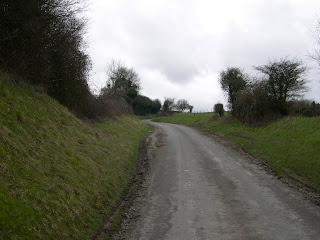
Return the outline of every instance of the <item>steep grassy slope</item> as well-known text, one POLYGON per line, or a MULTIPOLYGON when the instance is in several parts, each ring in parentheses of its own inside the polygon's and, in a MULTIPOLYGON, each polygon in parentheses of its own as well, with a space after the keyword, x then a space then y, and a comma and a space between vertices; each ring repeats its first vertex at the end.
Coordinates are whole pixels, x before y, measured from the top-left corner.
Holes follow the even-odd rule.
POLYGON ((140 140, 150 129, 137 118, 130 116, 125 116, 99 123, 85 123, 74 117, 70 112, 48 96, 9 81, 10 76, 0 75, 0 217, 0 239, 89 239, 100 226, 103 216, 111 213, 127 184, 134 170, 140 140))
POLYGON ((255 127, 249 127, 244 125, 238 121, 229 117, 220 118, 207 113, 200 113, 198 114, 175 114, 170 117, 164 117, 153 119, 156 121, 167 122, 188 125, 204 129, 210 133, 222 135, 234 143, 240 146, 252 155, 264 159, 274 170, 280 174, 288 175, 299 179, 311 185, 320 192, 320 117, 312 118, 301 117, 297 118, 284 118, 278 121, 265 126, 255 127))

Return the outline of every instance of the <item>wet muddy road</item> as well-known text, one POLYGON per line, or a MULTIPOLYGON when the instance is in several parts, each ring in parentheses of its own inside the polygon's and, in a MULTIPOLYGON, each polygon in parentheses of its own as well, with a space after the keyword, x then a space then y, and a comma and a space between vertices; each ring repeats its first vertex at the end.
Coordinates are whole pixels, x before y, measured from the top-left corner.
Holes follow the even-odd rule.
POLYGON ((267 174, 265 170, 237 152, 216 142, 193 129, 183 126, 161 123, 149 123, 161 128, 164 132, 163 146, 156 151, 156 159, 149 182, 148 193, 138 219, 127 234, 126 239, 170 239, 174 240, 181 239, 247 239, 288 239, 292 240, 313 239, 320 239, 320 209, 305 199, 274 176, 267 174))

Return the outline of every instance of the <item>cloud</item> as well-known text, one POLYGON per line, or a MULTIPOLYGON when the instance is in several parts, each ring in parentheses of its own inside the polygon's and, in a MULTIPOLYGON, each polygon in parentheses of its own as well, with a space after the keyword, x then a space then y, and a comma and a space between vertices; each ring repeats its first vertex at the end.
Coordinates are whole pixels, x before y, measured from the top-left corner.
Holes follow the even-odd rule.
POLYGON ((182 86, 178 83, 173 82, 168 80, 167 77, 157 70, 150 71, 146 69, 146 70, 141 72, 144 80, 144 86, 141 93, 146 95, 153 99, 159 98, 163 104, 165 97, 172 97, 176 99, 186 99, 190 104, 194 106, 194 110, 197 111, 212 110, 214 103, 220 102, 226 105, 225 95, 221 92, 217 79, 217 74, 211 74, 199 75, 194 78, 186 84, 182 86))
POLYGON ((219 71, 230 66, 236 66, 242 68, 249 73, 254 74, 253 66, 265 64, 270 60, 288 57, 297 57, 309 62, 307 56, 308 49, 312 49, 313 40, 310 33, 320 9, 320 2, 316 0, 275 0, 263 1, 249 0, 245 1, 227 0, 223 1, 201 0, 197 1, 191 0, 186 1, 170 0, 92 0, 91 24, 89 34, 91 42, 89 51, 94 63, 94 75, 90 81, 102 83, 104 78, 104 69, 111 59, 120 59, 127 65, 134 68, 141 76, 144 95, 156 98, 171 97, 182 98, 182 95, 204 108, 211 107, 212 103, 224 97, 217 82, 219 71))

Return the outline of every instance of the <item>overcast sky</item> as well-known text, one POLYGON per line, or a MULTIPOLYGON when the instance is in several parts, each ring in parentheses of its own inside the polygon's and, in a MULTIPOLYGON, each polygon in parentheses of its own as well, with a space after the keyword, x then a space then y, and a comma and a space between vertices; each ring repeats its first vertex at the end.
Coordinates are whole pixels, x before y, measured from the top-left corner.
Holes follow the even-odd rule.
POLYGON ((320 0, 175 0, 90 0, 90 10, 87 15, 90 21, 88 28, 89 52, 93 62, 93 69, 89 84, 95 90, 104 86, 106 82, 105 68, 112 59, 121 60, 127 67, 133 67, 140 76, 142 88, 141 93, 152 99, 159 98, 163 103, 164 97, 184 98, 198 110, 212 109, 213 105, 218 102, 226 103, 226 99, 218 83, 218 75, 221 70, 234 66, 242 68, 246 73, 256 74, 252 67, 267 64, 269 60, 276 60, 284 57, 301 59, 315 69, 311 70, 307 78, 312 88, 304 97, 320 102, 320 86, 313 83, 320 82, 320 72, 314 63, 308 59, 307 54, 314 48, 314 40, 312 36, 320 13, 320 0))

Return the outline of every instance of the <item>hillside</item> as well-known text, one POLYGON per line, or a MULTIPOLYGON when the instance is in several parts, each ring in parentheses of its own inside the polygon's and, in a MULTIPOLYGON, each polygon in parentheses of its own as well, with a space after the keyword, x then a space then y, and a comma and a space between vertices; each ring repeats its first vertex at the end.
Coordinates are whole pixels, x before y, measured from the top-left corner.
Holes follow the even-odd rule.
POLYGON ((29 87, 14 83, 9 75, 0 74, 0 81, 0 216, 0 239, 90 239, 100 227, 103 217, 111 213, 125 188, 134 170, 140 141, 150 128, 134 116, 124 116, 98 123, 86 123, 78 119, 59 103, 46 95, 29 87))
POLYGON ((192 114, 186 113, 184 114, 175 114, 170 117, 161 117, 153 119, 156 121, 182 124, 195 127, 209 134, 213 134, 219 138, 224 138, 240 147, 250 154, 263 160, 278 174, 282 176, 288 176, 304 183, 320 192, 320 117, 311 118, 305 117, 287 117, 267 125, 256 127, 250 127, 243 124, 230 116, 227 116, 222 118, 215 116, 211 113, 204 113, 192 114))

